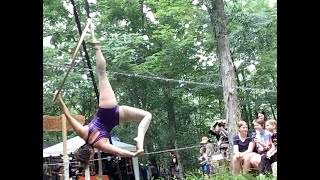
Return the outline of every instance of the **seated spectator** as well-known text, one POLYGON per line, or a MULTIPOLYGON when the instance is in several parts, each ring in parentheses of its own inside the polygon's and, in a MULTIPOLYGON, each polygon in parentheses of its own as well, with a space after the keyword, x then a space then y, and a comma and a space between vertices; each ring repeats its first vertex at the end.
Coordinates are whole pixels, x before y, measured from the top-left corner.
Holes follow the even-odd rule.
POLYGON ((263 110, 259 110, 256 112, 256 116, 252 123, 254 124, 254 123, 257 119, 261 119, 262 120, 267 121, 267 115, 265 111, 263 110))
POLYGON ((256 144, 256 152, 254 156, 252 157, 251 162, 252 167, 256 169, 259 169, 259 165, 261 160, 261 156, 267 153, 267 152, 271 147, 271 138, 272 134, 267 130, 265 130, 265 121, 262 119, 257 119, 254 123, 254 127, 256 131, 256 135, 254 139, 254 140, 256 144))
POLYGON ((268 173, 272 173, 275 177, 277 173, 276 167, 277 159, 277 121, 272 119, 265 121, 265 125, 267 130, 272 133, 272 144, 271 148, 267 153, 262 156, 261 157, 261 161, 259 166, 260 170, 260 175, 264 175, 268 173))
POLYGON ((233 149, 234 155, 232 161, 232 165, 233 169, 232 170, 233 174, 239 174, 241 170, 241 164, 243 164, 242 169, 242 173, 246 173, 251 166, 250 163, 251 159, 254 155, 253 150, 255 146, 252 136, 248 131, 248 127, 246 122, 244 121, 240 121, 237 123, 238 133, 233 139, 233 149))

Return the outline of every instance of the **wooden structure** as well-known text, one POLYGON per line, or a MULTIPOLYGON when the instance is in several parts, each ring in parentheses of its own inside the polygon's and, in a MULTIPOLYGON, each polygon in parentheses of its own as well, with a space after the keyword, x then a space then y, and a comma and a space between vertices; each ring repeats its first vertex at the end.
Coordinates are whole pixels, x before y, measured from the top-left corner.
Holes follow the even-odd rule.
MULTIPOLYGON (((119 159, 109 153, 101 152, 101 159, 99 158, 98 149, 95 149, 95 153, 93 159, 97 159, 101 160, 102 169, 101 167, 103 176, 108 175, 110 179, 119 179, 119 174, 123 175, 123 180, 130 178, 140 180, 139 173, 139 166, 138 157, 122 157, 119 159), (120 165, 118 170, 117 165, 120 165), (120 173, 118 172, 120 168, 120 173)), ((43 151, 43 155, 44 161, 50 160, 50 158, 58 160, 62 164, 61 156, 63 153, 63 142, 61 142, 46 148, 43 151)), ((67 150, 69 157, 73 157, 75 151, 86 142, 79 136, 75 136, 67 140, 67 146, 68 144, 67 150)), ((118 141, 113 140, 113 145, 119 148, 134 152, 137 146, 118 141)), ((90 176, 98 176, 100 169, 99 161, 94 161, 91 163, 95 164, 90 168, 90 176)), ((79 170, 79 174, 81 171, 81 176, 85 177, 85 171, 82 166, 79 170)), ((69 158, 71 166, 75 163, 74 158, 69 158)), ((50 163, 58 163, 57 161, 55 162, 47 162, 50 163)))
MULTIPOLYGON (((62 116, 50 116, 47 115, 43 116, 43 131, 47 132, 54 131, 62 131, 62 116)), ((81 115, 72 115, 75 119, 83 125, 85 122, 85 117, 81 115)), ((69 123, 67 121, 66 124, 66 130, 69 131, 73 131, 73 129, 69 123)))
MULTIPOLYGON (((73 129, 69 123, 68 123, 65 115, 63 114, 60 116, 44 116, 43 119, 43 131, 62 131, 63 145, 63 154, 64 174, 64 179, 69 179, 69 158, 67 152, 67 131, 73 130, 73 129), (69 128, 68 126, 69 124, 69 128)), ((80 115, 74 115, 73 117, 83 125, 85 121, 85 117, 80 115)))

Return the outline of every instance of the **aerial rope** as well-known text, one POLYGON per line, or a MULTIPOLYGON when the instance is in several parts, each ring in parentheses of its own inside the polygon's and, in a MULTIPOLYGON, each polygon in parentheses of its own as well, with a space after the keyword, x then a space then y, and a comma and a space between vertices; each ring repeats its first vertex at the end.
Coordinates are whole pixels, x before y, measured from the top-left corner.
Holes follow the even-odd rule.
MULTIPOLYGON (((79 50, 81 44, 82 44, 83 50, 87 63, 89 69, 92 70, 92 67, 89 59, 89 55, 87 49, 84 39, 86 33, 89 29, 90 27, 92 38, 92 40, 95 40, 94 33, 94 29, 92 21, 89 15, 89 3, 85 0, 85 8, 87 13, 88 19, 87 23, 83 31, 82 31, 78 13, 75 5, 74 0, 70 0, 71 4, 72 4, 73 8, 74 17, 76 22, 79 33, 81 36, 76 49, 72 57, 72 60, 63 80, 58 90, 58 91, 57 95, 59 94, 66 79, 71 69, 76 56, 79 50)), ((92 82, 96 96, 99 104, 99 94, 95 79, 94 78, 93 71, 89 71, 92 82)), ((53 100, 55 101, 56 99, 56 95, 53 100)))
MULTIPOLYGON (((79 18, 79 16, 77 12, 74 0, 70 0, 71 4, 72 4, 73 8, 74 15, 78 30, 80 35, 82 34, 82 30, 79 18)), ((85 52, 85 58, 89 69, 92 70, 92 67, 89 58, 88 52, 87 50, 85 41, 83 41, 82 43, 84 54, 85 52)), ((94 76, 93 71, 90 71, 90 76, 92 80, 93 85, 98 102, 99 102, 99 95, 98 90, 94 76)), ((85 0, 85 7, 87 14, 88 19, 90 19, 89 12, 89 5, 87 1, 85 0)), ((94 33, 93 24, 91 21, 91 32, 93 37, 94 37, 94 33)))

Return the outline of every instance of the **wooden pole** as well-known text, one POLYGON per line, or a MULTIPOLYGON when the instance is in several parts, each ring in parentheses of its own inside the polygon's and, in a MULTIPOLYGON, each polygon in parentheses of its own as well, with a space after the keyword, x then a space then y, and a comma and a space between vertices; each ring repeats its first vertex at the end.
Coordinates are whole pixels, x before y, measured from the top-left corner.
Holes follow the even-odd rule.
MULTIPOLYGON (((98 179, 102 180, 103 178, 102 165, 101 152, 98 148, 97 152, 98 158, 98 179)), ((95 112, 94 106, 92 103, 92 108, 91 108, 93 115, 95 112)))
POLYGON ((101 156, 101 152, 102 151, 98 150, 98 161, 99 175, 99 179, 102 180, 103 176, 102 169, 102 163, 101 156))
POLYGON ((92 19, 90 22, 89 20, 91 33, 92 39, 92 41, 96 41, 96 39, 94 33, 94 26, 92 22, 92 19))
POLYGON ((85 180, 90 180, 90 172, 89 165, 86 165, 85 168, 85 180))
POLYGON ((139 180, 140 179, 140 175, 139 166, 138 157, 132 157, 132 163, 134 172, 135 180, 139 180))
POLYGON ((64 178, 65 180, 69 180, 69 161, 67 151, 67 130, 66 121, 66 117, 63 113, 61 116, 62 124, 62 128, 63 144, 63 156, 64 172, 64 178))
POLYGON ((72 59, 69 67, 59 88, 57 93, 55 97, 54 95, 53 101, 55 101, 58 94, 60 94, 60 92, 69 73, 72 67, 76 56, 83 41, 87 31, 88 31, 89 27, 89 26, 91 23, 91 19, 88 19, 87 25, 85 27, 83 31, 77 46, 75 51, 72 57, 72 59))

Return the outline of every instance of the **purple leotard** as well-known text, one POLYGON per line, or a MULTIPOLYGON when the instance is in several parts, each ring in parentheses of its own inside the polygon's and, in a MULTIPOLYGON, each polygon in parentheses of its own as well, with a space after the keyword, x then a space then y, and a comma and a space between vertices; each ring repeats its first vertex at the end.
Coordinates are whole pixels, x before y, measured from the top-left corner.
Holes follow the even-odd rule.
POLYGON ((101 132, 100 133, 93 143, 90 144, 92 147, 94 143, 95 143, 102 138, 109 138, 110 140, 110 133, 113 128, 117 125, 119 124, 119 105, 114 106, 116 107, 110 108, 99 108, 96 114, 96 117, 87 125, 89 126, 88 137, 89 138, 91 134, 94 130, 98 130, 101 132))

